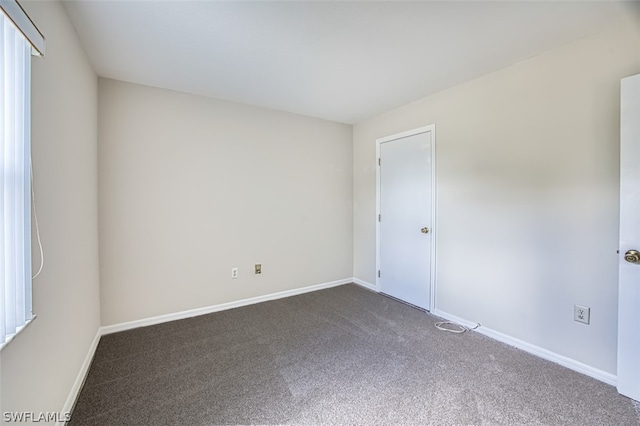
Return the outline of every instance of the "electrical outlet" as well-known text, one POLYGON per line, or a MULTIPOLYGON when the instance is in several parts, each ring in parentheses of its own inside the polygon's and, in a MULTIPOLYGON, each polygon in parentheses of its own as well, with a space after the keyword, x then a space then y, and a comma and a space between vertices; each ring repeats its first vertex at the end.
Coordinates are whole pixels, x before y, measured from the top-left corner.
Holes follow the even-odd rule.
POLYGON ((589 324, 590 322, 590 308, 588 307, 583 306, 579 305, 574 305, 574 320, 578 322, 583 322, 581 323, 589 324))
POLYGON ((261 274, 261 264, 255 264, 254 269, 255 274, 261 274))
POLYGON ((233 279, 237 279, 238 277, 239 271, 237 267, 233 267, 231 271, 231 278, 233 279))

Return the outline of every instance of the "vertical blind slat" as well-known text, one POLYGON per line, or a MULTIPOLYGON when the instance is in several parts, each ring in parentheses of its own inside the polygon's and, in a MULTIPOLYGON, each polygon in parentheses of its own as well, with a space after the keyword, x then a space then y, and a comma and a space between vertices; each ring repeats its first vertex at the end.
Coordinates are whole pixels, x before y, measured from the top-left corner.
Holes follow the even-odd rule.
POLYGON ((31 171, 31 55, 31 46, 25 41, 23 49, 23 56, 22 60, 24 65, 23 72, 24 77, 23 88, 24 91, 22 111, 24 119, 23 126, 24 137, 23 152, 21 160, 23 164, 23 202, 24 210, 23 215, 24 227, 23 231, 24 235, 23 239, 24 243, 22 248, 23 252, 25 285, 24 286, 24 303, 25 321, 32 319, 32 267, 31 244, 31 171))
POLYGON ((15 168, 14 164, 15 126, 15 32, 13 25, 5 25, 5 41, 4 46, 6 62, 4 69, 5 100, 3 149, 4 153, 4 166, 3 164, 5 205, 4 212, 4 224, 5 268, 4 275, 5 284, 6 334, 15 333, 17 327, 16 322, 15 287, 16 287, 15 264, 15 249, 14 244, 16 236, 15 227, 15 168))
POLYGON ((0 220, 0 309, 3 309, 0 313, 0 338, 4 342, 7 333, 5 316, 6 318, 5 283, 5 260, 4 211, 5 205, 4 201, 5 197, 4 190, 4 145, 5 121, 5 114, 7 98, 5 94, 5 76, 4 72, 6 60, 5 35, 6 20, 0 14, 0 97, 0 167, 2 168, 0 174, 0 213, 2 217, 0 220))

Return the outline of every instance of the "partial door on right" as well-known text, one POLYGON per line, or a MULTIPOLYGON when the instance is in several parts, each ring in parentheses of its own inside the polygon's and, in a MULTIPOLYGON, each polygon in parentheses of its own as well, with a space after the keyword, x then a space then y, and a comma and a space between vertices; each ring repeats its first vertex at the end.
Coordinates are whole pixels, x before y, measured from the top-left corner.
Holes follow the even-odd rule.
POLYGON ((640 74, 621 80, 621 114, 620 191, 619 298, 617 387, 620 393, 636 400, 640 401, 640 74))

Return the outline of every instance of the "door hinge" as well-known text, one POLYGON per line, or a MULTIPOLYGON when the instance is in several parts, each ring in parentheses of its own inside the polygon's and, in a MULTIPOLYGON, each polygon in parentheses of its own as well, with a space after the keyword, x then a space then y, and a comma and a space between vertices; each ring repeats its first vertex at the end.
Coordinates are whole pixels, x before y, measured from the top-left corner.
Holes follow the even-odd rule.
POLYGON ((381 222, 381 214, 379 214, 378 217, 378 221, 381 222))
POLYGON ((379 158, 378 160, 378 164, 380 167, 381 163, 381 158, 379 158))
POLYGON ((379 269, 378 271, 378 277, 380 278, 381 277, 381 273, 379 269))

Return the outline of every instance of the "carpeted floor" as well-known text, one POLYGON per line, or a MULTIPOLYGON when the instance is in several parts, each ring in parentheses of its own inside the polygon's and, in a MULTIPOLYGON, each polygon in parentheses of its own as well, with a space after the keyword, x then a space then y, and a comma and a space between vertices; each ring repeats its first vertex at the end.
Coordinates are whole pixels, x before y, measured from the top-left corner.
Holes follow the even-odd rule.
POLYGON ((439 331, 432 325, 440 319, 352 284, 312 293, 110 335, 103 336, 72 416, 71 425, 198 425, 231 424, 327 424, 538 425, 640 425, 632 400, 620 396, 613 387, 473 332, 457 335, 439 331))

